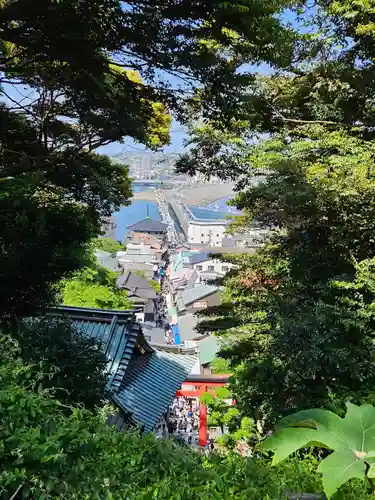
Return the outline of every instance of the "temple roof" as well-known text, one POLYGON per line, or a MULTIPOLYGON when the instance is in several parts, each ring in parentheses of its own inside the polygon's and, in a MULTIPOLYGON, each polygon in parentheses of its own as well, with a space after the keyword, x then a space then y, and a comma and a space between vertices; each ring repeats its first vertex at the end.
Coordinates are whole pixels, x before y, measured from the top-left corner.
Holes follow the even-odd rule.
POLYGON ((166 232, 167 228, 168 227, 164 224, 158 221, 148 218, 145 219, 127 227, 129 231, 142 232, 159 233, 166 232))
POLYGON ((48 316, 69 318, 76 327, 84 334, 99 341, 102 349, 108 360, 108 370, 110 374, 107 389, 110 398, 118 408, 122 411, 129 421, 142 427, 147 431, 151 431, 168 407, 182 383, 190 372, 192 367, 196 360, 196 356, 190 354, 174 353, 157 350, 146 341, 140 325, 135 321, 135 315, 133 311, 118 311, 68 307, 52 308, 47 312, 48 316))

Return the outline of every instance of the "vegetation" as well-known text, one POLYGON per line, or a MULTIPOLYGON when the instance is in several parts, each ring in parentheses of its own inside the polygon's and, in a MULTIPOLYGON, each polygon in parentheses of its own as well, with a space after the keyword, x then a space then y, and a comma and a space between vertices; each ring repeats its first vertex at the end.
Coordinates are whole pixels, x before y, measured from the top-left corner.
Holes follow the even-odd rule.
POLYGON ((228 448, 242 432, 251 432, 253 421, 268 430, 281 417, 301 410, 314 428, 284 428, 263 445, 277 450, 276 460, 312 443, 310 434, 334 451, 319 464, 326 494, 359 499, 367 497, 365 482, 347 479, 367 477, 372 488, 373 463, 371 433, 358 433, 358 419, 375 418, 373 406, 354 406, 364 402, 375 403, 375 247, 374 106, 375 84, 374 4, 368 0, 291 1, 133 0, 123 3, 117 0, 42 0, 29 9, 29 0, 0 0, 0 291, 0 316, 5 330, 19 340, 23 362, 7 337, 0 358, 1 469, 0 496, 7 498, 284 498, 288 492, 322 492, 320 477, 314 473, 317 463, 305 450, 274 470, 258 453, 249 461, 234 455, 203 457, 150 437, 117 433, 105 425, 107 412, 75 407, 83 402, 89 409, 101 404, 102 361, 94 355, 94 345, 81 369, 78 365, 84 339, 69 340, 70 326, 40 324, 21 331, 19 318, 33 315, 58 302, 61 290, 65 304, 120 309, 131 305, 125 294, 114 287, 115 274, 86 262, 91 242, 99 236, 103 219, 130 201, 131 187, 126 166, 113 163, 97 149, 128 137, 153 149, 169 144, 172 115, 191 128, 190 147, 179 163, 179 172, 212 174, 236 182, 237 195, 233 203, 242 211, 232 230, 247 231, 254 223, 272 229, 264 247, 255 254, 230 258, 239 267, 224 278, 224 304, 207 312, 199 328, 225 337, 221 355, 233 372, 231 390, 238 406, 232 414, 219 399, 212 399, 212 422, 229 426, 228 448), (345 445, 330 439, 331 423, 345 445), (92 369, 92 386, 83 381, 92 369), (350 467, 335 467, 337 458, 350 467), (48 371, 56 359, 58 371, 48 371), (346 400, 352 401, 344 418, 346 400))
POLYGON ((256 463, 243 460, 235 456, 221 457, 214 455, 209 458, 179 447, 169 440, 157 440, 151 435, 140 437, 135 433, 121 433, 107 426, 106 421, 109 409, 105 408, 94 413, 82 408, 72 408, 70 413, 41 386, 36 366, 25 364, 18 359, 15 343, 3 335, 1 339, 0 376, 2 382, 0 390, 0 412, 2 416, 0 459, 2 464, 0 475, 0 485, 2 498, 84 498, 156 498, 163 499, 194 498, 198 495, 202 499, 231 499, 235 496, 242 499, 282 498, 286 490, 301 491, 319 491, 320 483, 311 472, 315 466, 308 462, 299 469, 290 462, 272 470, 266 460, 256 463))
POLYGON ((335 451, 320 463, 317 472, 323 473, 323 482, 324 490, 328 498, 332 497, 339 487, 352 478, 368 479, 373 495, 375 494, 375 486, 373 480, 375 476, 375 455, 374 444, 375 432, 374 428, 375 410, 373 406, 364 404, 360 407, 347 402, 347 412, 344 419, 327 410, 316 409, 299 412, 284 419, 280 425, 281 429, 262 444, 261 448, 275 451, 273 465, 278 463, 300 448, 313 445, 327 448, 335 451))
POLYGON ((374 271, 375 245, 374 234, 375 180, 373 168, 374 141, 372 101, 375 47, 368 34, 371 8, 368 3, 359 1, 357 11, 351 2, 317 2, 314 10, 302 5, 294 12, 298 39, 288 73, 279 71, 269 75, 257 75, 248 90, 251 99, 243 107, 243 118, 235 120, 223 131, 208 122, 193 131, 192 147, 180 162, 180 171, 199 170, 209 176, 214 174, 236 180, 239 192, 233 203, 244 212, 233 225, 233 230, 245 231, 255 223, 272 230, 265 247, 255 254, 231 259, 240 267, 224 279, 226 290, 223 306, 211 310, 211 320, 202 322, 200 331, 213 331, 227 338, 221 355, 230 362, 234 373, 232 391, 244 415, 261 418, 268 428, 283 415, 313 407, 327 408, 343 414, 348 399, 355 403, 374 402, 375 325, 374 320, 374 271), (267 133, 263 140, 253 141, 256 133, 267 133))
POLYGON ((115 256, 118 251, 124 250, 124 246, 119 242, 111 238, 105 237, 101 237, 94 241, 94 246, 98 249, 108 252, 112 255, 115 256))
POLYGON ((149 281, 151 287, 154 288, 157 293, 160 293, 161 289, 161 285, 160 284, 157 280, 151 279, 149 281))
POLYGON ((95 308, 104 309, 117 309, 119 310, 132 309, 132 301, 128 299, 127 292, 116 288, 116 282, 117 274, 97 264, 92 264, 91 267, 87 267, 75 273, 72 278, 64 280, 61 285, 61 289, 64 305, 70 306, 95 308))
POLYGON ((35 364, 37 371, 38 381, 41 383, 45 394, 57 399, 63 404, 70 407, 82 405, 89 410, 103 405, 105 401, 104 395, 108 377, 107 370, 108 361, 95 340, 84 335, 67 320, 48 317, 42 318, 34 318, 20 324, 17 338, 21 357, 26 364, 35 364))
POLYGON ((239 442, 249 445, 254 445, 260 436, 258 435, 254 420, 248 417, 242 417, 238 408, 229 404, 231 399, 231 392, 225 387, 220 387, 216 389, 216 394, 206 393, 200 397, 200 401, 208 407, 208 427, 219 427, 222 433, 220 437, 215 441, 225 449, 233 450, 239 442))
POLYGON ((96 0, 71 1, 42 0, 30 9, 27 0, 1 0, 0 5, 0 93, 2 100, 0 107, 0 224, 1 228, 0 241, 0 313, 3 320, 40 310, 56 300, 56 283, 82 267, 86 244, 99 235, 102 218, 129 202, 131 190, 126 166, 114 163, 96 152, 99 148, 128 137, 155 149, 169 143, 172 111, 183 122, 193 111, 184 105, 194 103, 194 112, 202 112, 213 119, 228 117, 236 104, 243 77, 236 72, 246 58, 260 59, 259 49, 245 40, 247 36, 262 37, 269 45, 261 51, 267 60, 277 54, 270 49, 285 30, 270 16, 279 10, 277 6, 254 13, 249 11, 247 0, 242 5, 235 2, 217 3, 213 6, 211 1, 188 2, 164 1, 128 2, 96 0), (171 84, 171 74, 177 79, 177 85, 171 84), (232 29, 237 29, 238 35, 232 36, 232 29))

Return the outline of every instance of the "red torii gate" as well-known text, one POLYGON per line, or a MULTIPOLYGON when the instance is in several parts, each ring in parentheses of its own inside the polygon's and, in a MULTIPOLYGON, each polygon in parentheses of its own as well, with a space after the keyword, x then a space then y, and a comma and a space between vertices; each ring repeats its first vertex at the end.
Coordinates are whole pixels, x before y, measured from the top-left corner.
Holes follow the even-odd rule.
MULTIPOLYGON (((182 384, 182 388, 176 392, 176 397, 199 397, 204 393, 208 392, 214 395, 216 394, 215 388, 227 386, 231 375, 227 374, 219 375, 196 375, 190 374, 182 384), (193 385, 194 389, 187 389, 193 385)), ((199 444, 202 446, 206 446, 207 440, 207 407, 200 402, 200 417, 199 440, 199 444)))

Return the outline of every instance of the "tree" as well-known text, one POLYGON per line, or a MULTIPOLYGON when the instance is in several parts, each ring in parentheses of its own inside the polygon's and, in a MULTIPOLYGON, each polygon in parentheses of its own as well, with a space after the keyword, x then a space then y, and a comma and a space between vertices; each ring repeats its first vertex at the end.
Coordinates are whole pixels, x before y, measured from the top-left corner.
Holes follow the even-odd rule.
POLYGON ((94 244, 96 248, 108 252, 112 255, 116 255, 117 251, 123 250, 124 246, 119 242, 111 238, 105 237, 101 237, 101 238, 96 239, 94 244))
POLYGON ((374 319, 373 315, 375 242, 373 210, 375 206, 373 160, 374 156, 372 99, 375 47, 369 33, 372 7, 361 1, 354 9, 352 2, 318 2, 313 10, 302 4, 303 20, 296 9, 296 21, 308 22, 310 35, 297 29, 294 57, 287 72, 278 71, 268 76, 259 75, 248 89, 249 101, 242 109, 242 119, 233 119, 223 132, 208 122, 193 130, 192 147, 180 161, 180 170, 187 172, 201 171, 205 174, 237 179, 238 194, 233 202, 243 213, 233 225, 233 230, 245 231, 256 224, 272 230, 265 247, 253 255, 232 257, 239 268, 224 279, 226 290, 224 303, 211 311, 211 321, 202 322, 200 329, 226 335, 227 343, 221 354, 230 361, 234 373, 232 389, 239 407, 250 417, 261 407, 269 423, 285 413, 314 406, 332 408, 342 413, 347 397, 356 402, 374 399, 374 319))
POLYGON ((116 282, 117 274, 95 263, 91 263, 91 265, 78 272, 70 279, 63 280, 61 284, 61 291, 64 305, 70 306, 96 308, 103 309, 132 309, 133 303, 128 299, 127 292, 116 288, 116 282))
POLYGON ((130 183, 125 166, 113 164, 106 158, 96 153, 97 148, 128 137, 153 149, 168 145, 172 111, 182 122, 199 110, 213 119, 224 119, 239 102, 242 84, 249 78, 237 71, 246 60, 258 61, 261 56, 270 61, 287 59, 290 30, 281 26, 275 17, 281 5, 254 8, 250 0, 224 2, 196 1, 128 2, 96 0, 73 1, 40 0, 30 9, 27 0, 3 0, 0 6, 0 91, 2 96, 0 142, 0 212, 1 284, 0 289, 1 317, 7 319, 31 313, 56 300, 56 282, 84 266, 83 257, 86 243, 100 234, 101 219, 127 203, 131 195, 130 183), (278 50, 276 43, 278 39, 285 41, 285 50, 278 50), (264 45, 255 45, 245 39, 264 40, 264 45), (171 74, 178 82, 171 84, 171 74))
POLYGON ((242 418, 239 409, 229 404, 231 397, 230 391, 227 388, 223 387, 216 390, 216 394, 206 393, 200 397, 200 401, 208 407, 208 427, 219 427, 221 431, 221 435, 215 441, 228 450, 233 450, 238 442, 243 442, 247 444, 255 444, 257 437, 257 433, 254 421, 246 416, 242 418))
POLYGON ((103 406, 106 400, 104 395, 108 377, 106 372, 107 360, 96 341, 84 335, 68 321, 47 317, 45 318, 35 318, 31 321, 20 323, 17 337, 22 358, 26 364, 35 364, 39 366, 42 361, 44 365, 44 377, 39 379, 44 389, 51 397, 56 398, 65 405, 71 407, 81 405, 88 409, 103 406))
MULTIPOLYGON (((233 456, 221 457, 215 454, 209 458, 178 446, 171 440, 157 440, 151 435, 140 437, 137 432, 119 432, 106 424, 109 408, 93 411, 77 408, 68 413, 58 400, 50 398, 50 392, 42 389, 36 366, 25 364, 19 359, 16 345, 9 337, 1 336, 0 371, 1 384, 0 412, 2 416, 0 457, 2 465, 0 473, 0 487, 4 498, 40 498, 46 496, 71 499, 83 496, 91 498, 147 498, 172 499, 197 497, 204 499, 227 500, 235 497, 240 499, 281 498, 290 487, 296 492, 311 491, 321 491, 320 481, 312 474, 312 465, 301 464, 299 469, 288 463, 272 470, 266 460, 252 461, 233 456)), ((357 490, 355 499, 365 498, 363 488, 357 490)))
POLYGON ((45 157, 42 148, 38 145, 37 132, 29 122, 4 108, 0 108, 4 126, 2 130, 1 147, 11 169, 4 174, 8 176, 0 181, 0 258, 1 266, 0 277, 1 315, 3 320, 18 315, 26 315, 42 309, 56 300, 56 283, 63 277, 85 265, 89 242, 99 235, 101 218, 109 215, 120 206, 128 203, 131 191, 126 167, 112 163, 108 158, 83 151, 77 153, 74 159, 68 160, 51 167, 52 154, 45 157), (29 159, 37 161, 40 170, 34 173, 17 175, 17 168, 24 168, 29 159), (8 149, 14 153, 7 154, 8 149))

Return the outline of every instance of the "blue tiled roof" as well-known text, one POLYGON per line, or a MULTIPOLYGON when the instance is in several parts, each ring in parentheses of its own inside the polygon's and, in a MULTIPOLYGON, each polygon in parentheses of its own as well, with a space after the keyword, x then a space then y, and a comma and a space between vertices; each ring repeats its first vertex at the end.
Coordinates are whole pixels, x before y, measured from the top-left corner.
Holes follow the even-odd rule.
POLYGON ((113 398, 118 405, 128 410, 133 421, 143 424, 145 432, 151 431, 158 422, 162 414, 166 411, 176 392, 181 386, 181 382, 185 380, 196 360, 195 356, 157 351, 139 356, 131 361, 127 370, 119 391, 113 398))
POLYGON ((84 334, 99 341, 102 349, 108 360, 108 370, 110 374, 108 385, 109 396, 124 414, 131 417, 130 421, 150 431, 159 420, 188 374, 196 359, 195 356, 157 351, 150 346, 145 339, 140 325, 136 322, 133 311, 115 311, 69 307, 50 309, 48 314, 54 317, 59 316, 68 317, 77 328, 84 334))

